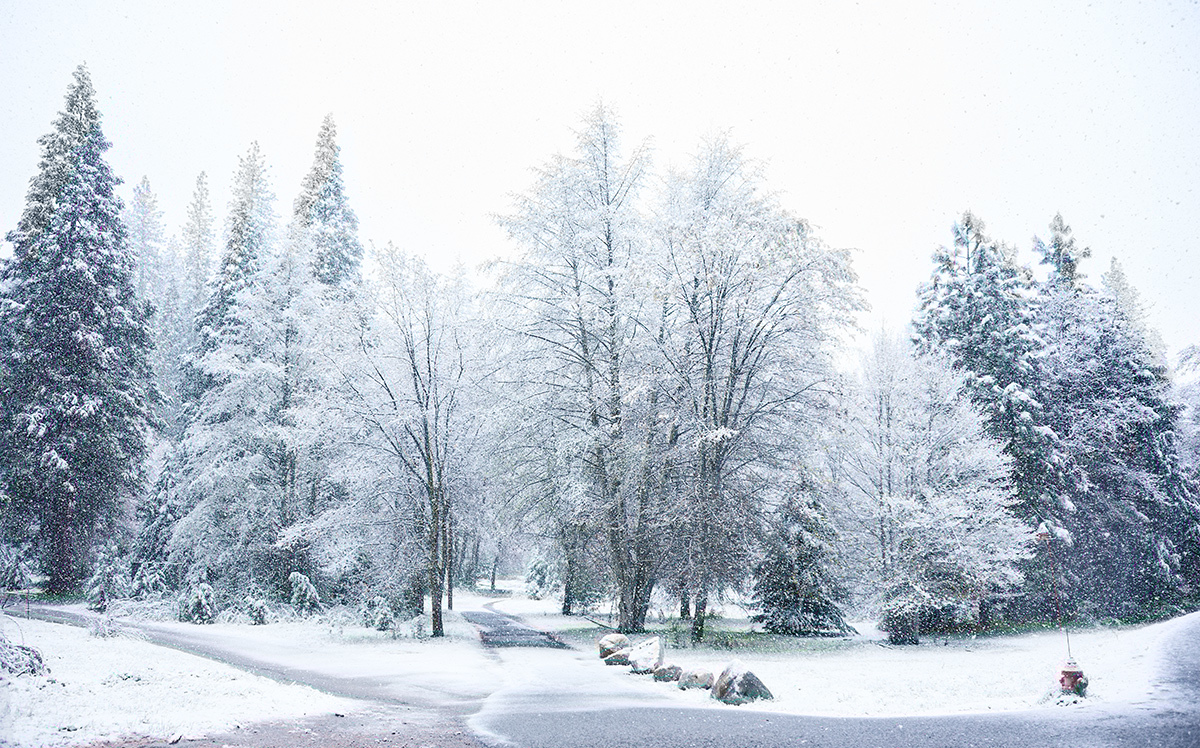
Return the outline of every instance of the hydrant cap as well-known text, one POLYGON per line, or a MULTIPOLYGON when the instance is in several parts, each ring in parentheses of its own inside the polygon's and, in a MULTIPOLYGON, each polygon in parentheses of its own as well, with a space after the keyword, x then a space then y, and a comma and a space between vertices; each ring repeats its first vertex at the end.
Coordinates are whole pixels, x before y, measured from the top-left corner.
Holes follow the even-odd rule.
POLYGON ((1062 673, 1075 673, 1082 674, 1082 670, 1073 659, 1069 659, 1064 664, 1062 668, 1062 673))

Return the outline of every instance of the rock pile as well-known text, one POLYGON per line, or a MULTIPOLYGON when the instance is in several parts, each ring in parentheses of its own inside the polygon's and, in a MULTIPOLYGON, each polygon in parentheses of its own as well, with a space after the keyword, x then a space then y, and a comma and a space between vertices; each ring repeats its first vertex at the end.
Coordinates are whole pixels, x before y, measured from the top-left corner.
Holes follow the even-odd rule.
POLYGON ((697 688, 710 689, 712 698, 728 704, 741 704, 757 700, 774 698, 763 682, 741 662, 736 660, 728 664, 717 678, 710 670, 699 668, 684 669, 677 665, 665 663, 665 651, 661 637, 652 637, 633 644, 625 634, 613 633, 600 638, 597 645, 600 658, 608 665, 629 665, 634 674, 651 674, 656 682, 675 682, 679 689, 685 690, 697 688))

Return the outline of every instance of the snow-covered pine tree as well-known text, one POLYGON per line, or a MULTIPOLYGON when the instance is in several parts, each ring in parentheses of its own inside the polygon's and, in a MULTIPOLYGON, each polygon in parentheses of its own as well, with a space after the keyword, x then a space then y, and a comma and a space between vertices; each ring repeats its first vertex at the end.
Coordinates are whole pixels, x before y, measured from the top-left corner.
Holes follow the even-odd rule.
POLYGON ((294 204, 294 218, 310 235, 313 248, 312 271, 317 280, 327 285, 356 284, 359 279, 363 249, 357 236, 358 220, 350 206, 344 190, 339 147, 336 142, 336 129, 332 115, 326 115, 319 132, 313 166, 302 182, 301 191, 294 204))
POLYGON ((362 248, 357 235, 358 222, 345 193, 333 117, 327 115, 319 132, 313 166, 303 179, 282 253, 276 259, 274 293, 280 332, 273 356, 282 362, 285 380, 281 387, 280 419, 286 430, 281 459, 281 479, 291 498, 292 514, 298 518, 313 517, 328 505, 345 498, 345 487, 334 477, 336 463, 342 462, 337 428, 345 422, 338 414, 343 374, 334 362, 346 362, 366 326, 367 313, 356 293, 361 285, 362 248))
MULTIPOLYGON (((258 563, 268 556, 282 522, 273 457, 277 452, 276 421, 281 375, 279 364, 271 359, 268 349, 278 341, 272 323, 276 316, 261 272, 274 245, 276 222, 265 162, 256 143, 239 162, 227 224, 225 251, 209 299, 197 318, 199 343, 194 358, 197 386, 191 419, 180 446, 182 464, 178 480, 184 500, 184 515, 174 527, 171 543, 172 561, 190 569, 188 581, 216 583, 224 590, 248 589, 258 563)), ((273 580, 282 593, 286 578, 273 580)))
POLYGON ((206 173, 202 172, 197 178, 192 200, 187 208, 187 219, 182 234, 182 245, 181 252, 184 268, 184 276, 189 297, 189 306, 198 311, 206 300, 206 287, 212 268, 214 220, 211 207, 206 173))
POLYGON ((124 212, 124 220, 128 228, 130 249, 137 262, 136 285, 138 295, 150 308, 150 326, 154 347, 150 358, 156 384, 162 397, 157 414, 161 433, 170 438, 178 438, 184 428, 181 395, 186 361, 194 339, 192 332, 196 308, 189 306, 189 294, 184 285, 179 258, 179 244, 174 238, 166 239, 156 197, 147 178, 134 187, 134 198, 124 212))
POLYGON ((115 187, 119 182, 103 156, 109 145, 102 131, 92 83, 85 66, 78 67, 53 131, 41 138, 42 156, 17 228, 6 236, 15 251, 0 273, 3 340, 1 368, 6 378, 0 425, 6 524, 36 528, 42 565, 49 578, 46 591, 59 594, 75 590, 86 576, 87 555, 94 541, 107 535, 119 520, 124 499, 140 491, 148 425, 156 392, 151 379, 146 311, 134 289, 136 263, 130 253, 115 187))
POLYGON ((1178 378, 1176 386, 1176 400, 1183 407, 1177 425, 1179 432, 1179 451, 1183 467, 1194 487, 1200 486, 1200 345, 1192 344, 1179 353, 1176 371, 1178 378))
POLYGON ((1026 518, 1042 516, 1053 503, 1066 480, 1064 462, 1055 432, 1048 428, 1036 392, 1036 356, 1043 346, 1035 328, 1035 290, 1031 273, 1016 264, 1014 250, 986 237, 983 222, 968 211, 954 227, 954 246, 940 248, 934 255, 935 269, 932 279, 920 288, 918 311, 913 322, 914 339, 920 352, 947 355, 956 369, 964 372, 972 399, 986 414, 989 434, 1003 444, 1011 460, 1013 484, 1020 504, 1019 511, 1026 518))
MULTIPOLYGON (((201 347, 201 332, 200 315, 209 300, 213 269, 213 218, 206 175, 203 171, 197 178, 192 200, 187 208, 187 219, 183 228, 179 257, 180 290, 183 314, 188 323, 184 330, 185 338, 182 344, 185 354, 180 362, 181 372, 179 387, 179 433, 194 416, 195 402, 204 390, 205 377, 198 367, 197 362, 201 347)), ((174 438, 181 438, 181 433, 174 438)))
POLYGON ((754 567, 754 606, 762 612, 752 618, 761 623, 768 632, 790 635, 817 635, 852 632, 840 608, 848 595, 831 569, 835 560, 836 533, 812 490, 790 495, 772 519, 764 556, 754 567))
POLYGON ((123 217, 127 230, 127 235, 130 252, 136 262, 135 289, 140 299, 153 303, 157 307, 153 284, 164 272, 162 255, 165 239, 162 223, 162 212, 158 209, 157 201, 147 177, 143 176, 141 182, 134 186, 132 200, 125 210, 123 217))
POLYGON ((114 542, 101 547, 96 556, 92 574, 85 586, 85 594, 89 609, 104 613, 111 601, 128 597, 131 591, 128 565, 114 542))
POLYGON ((1039 316, 1048 347, 1037 363, 1048 424, 1055 430, 1079 478, 1062 493, 1061 510, 1043 518, 1056 530, 1055 544, 1065 541, 1057 556, 1063 567, 1068 611, 1090 616, 1138 616, 1157 613, 1180 601, 1186 584, 1195 580, 1200 513, 1176 451, 1176 424, 1180 409, 1172 398, 1170 378, 1155 334, 1145 327, 1135 292, 1118 266, 1104 278, 1104 294, 1085 284, 1078 263, 1090 253, 1079 249, 1061 216, 1054 217, 1050 242, 1035 241, 1035 248, 1052 271, 1043 288, 1039 316))

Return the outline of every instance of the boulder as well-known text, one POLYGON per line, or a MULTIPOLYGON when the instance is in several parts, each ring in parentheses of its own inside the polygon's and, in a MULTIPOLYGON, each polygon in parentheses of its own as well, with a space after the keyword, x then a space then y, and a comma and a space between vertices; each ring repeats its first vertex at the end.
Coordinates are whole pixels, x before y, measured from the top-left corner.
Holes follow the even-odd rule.
POLYGON ((699 668, 690 668, 682 671, 678 683, 678 688, 683 689, 699 688, 708 689, 712 687, 714 680, 713 672, 699 668))
POLYGON ((678 681, 682 673, 682 668, 677 665, 667 665, 663 664, 654 670, 653 677, 654 681, 669 682, 678 681))
POLYGON ((631 649, 625 648, 613 652, 603 658, 603 662, 607 665, 630 665, 630 655, 631 649))
POLYGON ((633 672, 642 674, 651 673, 663 664, 664 652, 661 637, 653 637, 640 642, 632 648, 629 657, 633 672))
POLYGON ((735 660, 728 665, 716 680, 711 692, 711 697, 728 704, 739 704, 762 699, 773 699, 773 696, 761 680, 750 671, 739 661, 735 660))
POLYGON ((631 645, 630 640, 624 634, 616 633, 606 635, 598 641, 599 656, 602 660, 623 649, 629 649, 631 645))

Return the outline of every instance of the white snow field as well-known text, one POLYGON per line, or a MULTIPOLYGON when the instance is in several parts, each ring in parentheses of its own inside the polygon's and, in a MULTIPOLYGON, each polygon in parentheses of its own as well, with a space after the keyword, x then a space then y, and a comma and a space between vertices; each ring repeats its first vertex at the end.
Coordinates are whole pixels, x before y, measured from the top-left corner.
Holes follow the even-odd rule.
POLYGON ((84 629, 32 620, 7 618, 0 623, 11 640, 39 648, 50 671, 45 677, 7 677, 0 685, 0 746, 7 742, 19 746, 62 746, 138 736, 165 738, 178 734, 189 737, 235 729, 237 725, 270 718, 286 718, 352 709, 355 703, 302 686, 282 684, 217 662, 123 636, 95 639, 84 629))
MULTIPOLYGON (((888 647, 875 631, 847 639, 784 639, 776 649, 671 646, 687 636, 679 629, 666 637, 668 663, 720 670, 730 659, 741 659, 771 689, 776 699, 734 708, 716 703, 704 690, 683 691, 620 667, 607 667, 597 658, 593 643, 605 631, 581 618, 558 616, 556 600, 531 600, 519 594, 501 600, 458 592, 456 610, 492 609, 517 615, 532 626, 561 633, 579 649, 485 649, 459 613, 448 613, 445 640, 398 638, 329 617, 252 626, 245 624, 196 625, 145 621, 138 625, 199 637, 225 651, 276 667, 362 683, 370 696, 413 703, 454 705, 479 710, 469 723, 485 735, 495 714, 660 705, 721 709, 747 709, 829 716, 890 716, 1055 708, 1047 700, 1066 652, 1062 632, 983 638, 927 638, 916 647, 888 647)), ((131 736, 211 735, 258 721, 349 711, 367 702, 338 698, 306 687, 282 684, 209 660, 127 637, 95 638, 82 629, 22 619, 2 619, 11 639, 41 648, 51 669, 49 676, 7 678, 0 686, 0 745, 31 746, 72 745, 131 736)), ((1154 686, 1159 641, 1185 622, 1183 618, 1147 626, 1077 630, 1071 636, 1073 653, 1091 680, 1089 698, 1078 708, 1161 699, 1154 686)), ((728 607, 713 634, 749 626, 728 607)))
MULTIPOLYGON (((191 737, 228 731, 253 722, 349 711, 367 702, 335 697, 306 686, 279 683, 214 661, 125 636, 97 638, 80 628, 19 618, 1 618, 0 623, 11 640, 40 648, 50 669, 48 676, 7 678, 0 685, 0 745, 35 746, 81 745, 95 740, 139 736, 165 739, 178 734, 191 737)), ((174 631, 269 666, 335 678, 356 679, 376 697, 428 704, 475 702, 491 691, 498 667, 478 643, 474 628, 452 612, 447 617, 447 638, 439 640, 394 639, 387 633, 319 618, 255 626, 244 624, 197 625, 147 620, 136 624, 159 631, 174 631)), ((70 606, 74 613, 87 613, 83 606, 70 606)))
MULTIPOLYGON (((711 669, 717 675, 731 659, 739 659, 765 683, 776 698, 735 708, 824 716, 909 716, 1052 708, 1059 671, 1068 653, 1062 631, 1047 631, 1017 636, 961 637, 924 637, 919 646, 888 646, 882 634, 866 624, 855 623, 862 635, 844 639, 785 639, 778 651, 685 646, 686 628, 664 636, 667 664, 711 669)), ((1154 676, 1159 666, 1158 643, 1186 620, 1181 618, 1139 627, 1096 627, 1071 631, 1071 652, 1090 680, 1088 697, 1079 707, 1110 703, 1137 703, 1164 695, 1156 692, 1154 676)), ((493 609, 521 617, 527 624, 547 630, 569 632, 568 640, 582 643, 580 618, 558 615, 559 602, 514 596, 496 603, 493 609)), ((626 678, 650 685, 650 693, 684 704, 729 708, 712 700, 704 690, 680 691, 671 684, 652 682, 649 676, 634 676, 625 668, 603 666, 592 647, 583 654, 593 670, 619 671, 626 678)), ((719 627, 750 628, 745 619, 730 618, 714 622, 709 631, 719 627)), ((724 612, 731 615, 743 612, 732 606, 724 612)), ((597 626, 593 641, 606 632, 597 626)))

